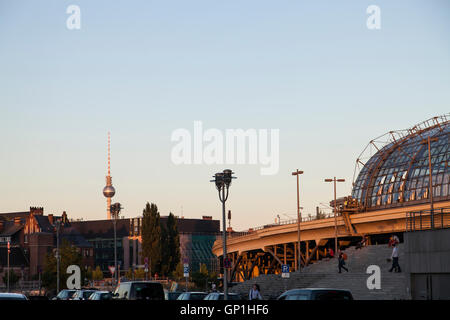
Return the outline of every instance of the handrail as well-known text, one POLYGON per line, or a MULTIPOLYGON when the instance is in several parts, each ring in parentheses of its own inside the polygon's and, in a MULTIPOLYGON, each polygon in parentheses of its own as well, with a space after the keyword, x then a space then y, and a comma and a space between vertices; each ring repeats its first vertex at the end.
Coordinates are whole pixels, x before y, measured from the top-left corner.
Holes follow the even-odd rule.
POLYGON ((409 232, 423 230, 429 230, 446 228, 450 228, 450 207, 446 207, 448 208, 443 208, 431 210, 413 211, 406 213, 406 232, 409 232))

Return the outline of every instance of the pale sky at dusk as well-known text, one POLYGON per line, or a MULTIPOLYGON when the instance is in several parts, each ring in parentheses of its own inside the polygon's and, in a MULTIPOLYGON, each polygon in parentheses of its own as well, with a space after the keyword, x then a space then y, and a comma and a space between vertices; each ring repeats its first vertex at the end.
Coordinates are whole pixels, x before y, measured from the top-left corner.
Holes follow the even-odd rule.
POLYGON ((162 215, 172 212, 190 219, 210 215, 217 219, 221 218, 221 207, 214 184, 209 182, 215 172, 231 167, 238 177, 231 186, 227 208, 233 211, 232 227, 239 230, 274 222, 276 214, 296 216, 296 181, 290 172, 302 169, 300 200, 304 215, 313 214, 320 203, 328 203, 333 195, 332 184, 323 182, 323 178, 346 178, 346 183, 338 184, 338 196, 350 195, 355 159, 370 140, 390 130, 404 129, 431 117, 450 112, 450 1, 284 1, 238 0, 142 1, 30 1, 0 0, 0 212, 25 211, 31 206, 44 206, 46 214, 67 211, 69 218, 106 219, 106 200, 102 194, 107 170, 107 132, 111 132, 111 175, 116 194, 112 201, 122 203, 125 217, 139 217, 147 201, 156 203, 162 215), (174 165, 171 160, 171 133, 180 127, 193 132, 194 121, 202 121, 204 129, 280 129, 280 165, 278 175, 260 175, 260 165, 174 165), (81 8, 81 30, 68 30, 66 8, 73 3, 81 8), (381 8, 381 30, 368 30, 366 8, 373 3, 381 8))

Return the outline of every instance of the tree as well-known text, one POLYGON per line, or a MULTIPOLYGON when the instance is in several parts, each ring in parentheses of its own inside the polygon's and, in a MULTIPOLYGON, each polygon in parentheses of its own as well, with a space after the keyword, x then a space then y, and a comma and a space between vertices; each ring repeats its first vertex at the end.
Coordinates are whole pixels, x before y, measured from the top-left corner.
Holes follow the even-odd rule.
POLYGON ((150 274, 161 273, 161 265, 162 257, 161 253, 162 249, 161 244, 161 234, 160 215, 157 208, 156 204, 151 204, 147 203, 145 209, 143 210, 142 229, 142 256, 149 258, 149 270, 150 274))
POLYGON ((178 226, 176 217, 170 212, 167 221, 167 235, 168 251, 170 252, 169 256, 170 258, 169 262, 168 273, 170 273, 176 270, 177 266, 180 262, 180 246, 178 226))
POLYGON ((145 277, 145 273, 144 269, 140 268, 136 270, 135 271, 135 278, 138 279, 144 279, 145 277))
POLYGON ((209 278, 208 270, 205 264, 201 264, 200 267, 199 271, 193 273, 192 276, 192 280, 195 284, 197 288, 207 289, 209 278))
MULTIPOLYGON (((70 275, 66 273, 67 267, 71 265, 76 265, 81 266, 82 262, 82 257, 77 248, 72 246, 67 240, 63 240, 60 246, 60 289, 66 288, 66 283, 67 279, 70 275)), ((55 255, 55 252, 50 252, 46 257, 44 263, 44 268, 42 276, 42 285, 49 290, 56 289, 57 285, 57 263, 55 255)), ((81 279, 84 279, 85 275, 85 271, 84 268, 81 268, 81 279)))
POLYGON ((92 273, 92 279, 95 280, 103 280, 103 272, 102 272, 100 267, 98 265, 95 270, 92 273))
POLYGON ((177 281, 181 281, 184 277, 184 267, 182 263, 180 262, 179 262, 176 267, 175 269, 171 274, 173 278, 177 281))
MULTIPOLYGON (((20 279, 20 275, 16 274, 12 268, 9 273, 9 283, 10 287, 14 287, 19 280, 20 279)), ((3 283, 6 285, 8 281, 8 273, 6 270, 4 273, 3 279, 3 283)))

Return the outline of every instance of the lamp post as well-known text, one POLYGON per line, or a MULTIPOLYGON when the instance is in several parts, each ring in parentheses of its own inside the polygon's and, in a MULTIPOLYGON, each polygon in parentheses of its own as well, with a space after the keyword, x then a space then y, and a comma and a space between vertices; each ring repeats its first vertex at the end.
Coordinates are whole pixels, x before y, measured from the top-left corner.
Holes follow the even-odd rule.
POLYGON ((56 222, 56 236, 57 248, 56 252, 57 268, 57 294, 59 293, 60 285, 60 261, 59 242, 59 235, 61 222, 62 221, 58 220, 56 222))
POLYGON ((304 171, 299 171, 298 169, 294 172, 292 172, 292 175, 297 177, 297 237, 298 255, 297 266, 296 266, 298 271, 301 272, 301 250, 300 231, 300 226, 301 216, 300 212, 299 193, 299 175, 304 173, 302 172, 304 171))
POLYGON ((225 264, 227 258, 226 237, 226 222, 225 207, 225 203, 228 198, 229 192, 229 188, 231 184, 232 179, 237 178, 232 176, 233 172, 229 169, 227 169, 222 172, 217 173, 213 176, 214 180, 209 181, 214 182, 219 194, 219 198, 222 203, 222 205, 223 233, 222 231, 223 238, 222 242, 223 248, 223 259, 224 273, 223 277, 224 293, 224 300, 228 300, 228 276, 225 264))
POLYGON ((8 240, 7 245, 7 292, 9 292, 10 288, 10 255, 10 240, 8 240))
POLYGON ((120 203, 116 203, 112 205, 111 204, 110 210, 112 217, 114 233, 114 276, 113 274, 115 284, 117 284, 118 280, 118 276, 117 255, 117 236, 116 229, 117 219, 122 208, 120 203))
POLYGON ((337 254, 337 247, 338 249, 337 240, 337 214, 336 195, 336 182, 345 182, 345 179, 336 179, 336 177, 332 178, 334 179, 326 179, 323 181, 328 182, 334 182, 334 211, 335 229, 335 254, 337 254))
POLYGON ((436 137, 432 138, 429 135, 428 138, 421 141, 422 144, 428 144, 428 152, 429 172, 429 183, 430 203, 431 229, 434 229, 434 212, 433 191, 432 175, 431 154, 431 142, 434 142, 438 140, 436 137))

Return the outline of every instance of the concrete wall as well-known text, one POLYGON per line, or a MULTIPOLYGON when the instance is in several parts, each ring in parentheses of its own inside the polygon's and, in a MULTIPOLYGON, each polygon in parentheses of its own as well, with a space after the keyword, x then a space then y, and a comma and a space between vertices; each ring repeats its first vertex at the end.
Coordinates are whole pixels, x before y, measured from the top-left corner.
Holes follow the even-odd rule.
POLYGON ((405 270, 408 274, 409 288, 411 288, 411 295, 412 299, 425 300, 433 300, 450 299, 450 229, 441 229, 437 230, 429 230, 404 233, 405 253, 405 270))
POLYGON ((430 230, 411 232, 406 232, 404 235, 404 240, 405 260, 408 272, 413 273, 450 273, 450 229, 441 229, 439 230, 430 230))

